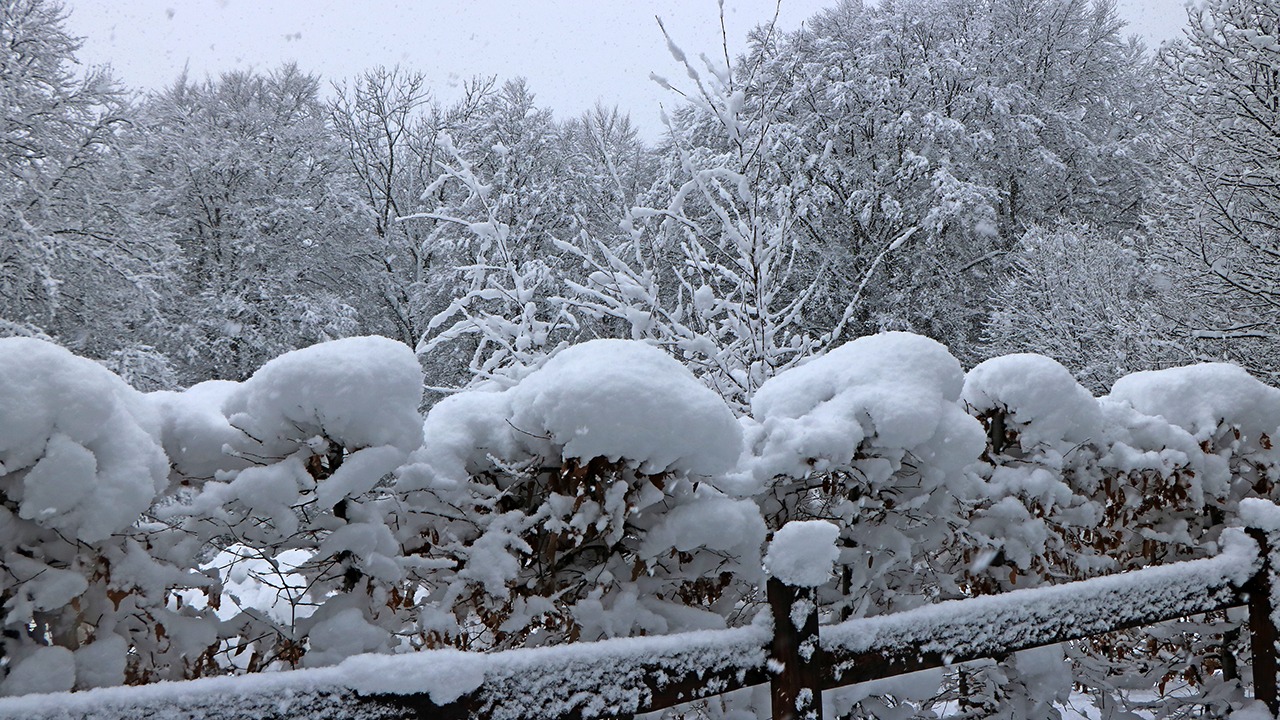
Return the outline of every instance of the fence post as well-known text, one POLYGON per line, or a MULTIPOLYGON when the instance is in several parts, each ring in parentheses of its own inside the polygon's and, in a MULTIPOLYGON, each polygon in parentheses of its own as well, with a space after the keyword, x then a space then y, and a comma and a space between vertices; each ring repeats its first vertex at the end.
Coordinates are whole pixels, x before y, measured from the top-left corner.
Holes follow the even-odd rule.
POLYGON ((817 604, 815 600, 816 588, 790 586, 771 576, 767 583, 767 595, 774 623, 774 632, 771 648, 771 662, 774 672, 771 682, 771 707, 773 720, 822 720, 821 684, 820 679, 823 653, 819 644, 817 604))
POLYGON ((1272 614, 1272 581, 1271 550, 1267 532, 1259 528, 1247 528, 1247 533, 1258 543, 1262 560, 1261 568, 1245 586, 1248 598, 1254 692, 1255 699, 1262 701, 1273 715, 1280 712, 1280 698, 1277 693, 1277 660, 1276 643, 1278 634, 1272 614))

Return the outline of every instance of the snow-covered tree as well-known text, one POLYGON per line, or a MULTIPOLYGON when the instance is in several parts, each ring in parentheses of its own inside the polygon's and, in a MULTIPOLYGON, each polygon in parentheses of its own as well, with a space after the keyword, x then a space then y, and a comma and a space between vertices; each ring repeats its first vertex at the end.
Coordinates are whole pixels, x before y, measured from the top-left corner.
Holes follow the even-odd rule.
POLYGON ((764 184, 790 192, 796 227, 811 250, 834 273, 816 297, 829 315, 811 309, 819 326, 831 327, 873 264, 882 263, 877 280, 865 288, 857 317, 859 330, 913 329, 944 341, 962 358, 969 358, 984 317, 982 305, 973 301, 1003 269, 1002 257, 1030 225, 1066 218, 1114 228, 1136 223, 1151 151, 1149 126, 1154 102, 1149 70, 1138 46, 1124 42, 1112 6, 1075 0, 1032 0, 1012 3, 921 0, 867 4, 846 1, 812 18, 803 29, 774 41, 756 39, 760 70, 751 73, 747 91, 768 105, 778 141, 764 184), (914 228, 912 240, 889 252, 896 241, 914 228))
POLYGON ((153 355, 146 342, 153 342, 158 299, 171 276, 171 248, 160 234, 133 215, 118 152, 131 115, 121 90, 107 71, 93 68, 82 73, 75 67, 80 41, 67 32, 63 6, 48 0, 22 0, 0 4, 0 205, 0 335, 48 336, 78 351, 107 361, 114 352, 139 359, 151 355, 159 384, 167 383, 164 359, 153 355))
POLYGON ((695 367, 700 377, 737 407, 745 407, 756 388, 779 371, 796 364, 841 332, 858 294, 835 327, 824 333, 810 333, 807 312, 824 269, 816 268, 800 244, 790 194, 763 182, 779 142, 760 99, 747 108, 748 96, 729 69, 704 57, 705 70, 699 70, 669 38, 670 53, 684 65, 694 87, 684 95, 693 105, 667 117, 669 144, 657 185, 647 198, 652 206, 623 210, 619 231, 596 237, 584 232, 578 244, 559 243, 561 251, 580 258, 586 271, 585 282, 570 282, 564 300, 576 317, 589 318, 627 336, 660 344, 695 367))
POLYGON ((594 237, 613 234, 625 211, 635 206, 654 181, 657 170, 657 155, 639 136, 639 131, 628 115, 618 108, 598 104, 590 110, 563 123, 561 127, 563 153, 566 153, 570 206, 566 209, 581 230, 594 237))
POLYGON ((1251 0, 1213 0, 1191 10, 1185 38, 1166 47, 1160 56, 1168 105, 1167 184, 1151 214, 1153 236, 1168 250, 1170 267, 1181 271, 1177 283, 1195 302, 1198 312, 1183 319, 1184 328, 1204 354, 1224 356, 1274 376, 1279 362, 1274 353, 1277 309, 1276 256, 1280 243, 1280 91, 1275 77, 1280 60, 1280 3, 1251 0))
POLYGON ((149 97, 141 109, 136 143, 130 150, 134 176, 131 186, 149 222, 163 229, 181 252, 179 275, 164 297, 168 330, 164 349, 182 369, 181 378, 188 382, 214 378, 243 379, 268 359, 296 347, 353 333, 358 328, 354 300, 364 282, 364 267, 358 261, 365 220, 346 181, 340 149, 329 132, 316 78, 288 65, 267 75, 237 71, 199 84, 182 78, 164 92, 149 97))
POLYGON ((1196 357, 1180 345, 1177 316, 1187 305, 1175 297, 1174 276, 1150 258, 1145 243, 1092 226, 1068 225, 1051 228, 1031 227, 1008 257, 1008 275, 995 286, 989 299, 991 313, 984 330, 983 352, 990 356, 1029 352, 1051 356, 1069 368, 1074 376, 1093 392, 1104 393, 1115 379, 1130 372, 1195 361, 1196 357))
POLYGON ((342 143, 348 171, 353 174, 365 212, 372 218, 372 237, 368 242, 362 259, 369 267, 363 302, 359 302, 363 330, 384 332, 408 344, 416 344, 426 330, 425 324, 441 301, 437 296, 445 290, 438 280, 449 273, 442 261, 449 256, 433 243, 433 223, 398 221, 420 207, 421 196, 439 173, 438 163, 445 157, 438 137, 453 122, 465 117, 481 95, 473 83, 467 98, 445 111, 433 102, 424 74, 406 69, 378 67, 338 86, 338 97, 329 104, 333 130, 342 143))
POLYGON ((619 156, 635 149, 623 118, 606 116, 561 127, 548 110, 538 107, 526 83, 521 79, 487 91, 471 110, 449 122, 449 132, 440 138, 441 156, 437 163, 438 176, 421 198, 426 210, 401 219, 406 223, 431 223, 431 242, 447 260, 437 282, 448 281, 452 297, 430 317, 419 345, 434 385, 443 386, 517 378, 536 366, 578 331, 576 319, 564 313, 555 298, 576 268, 559 257, 559 242, 575 239, 581 228, 609 222, 598 215, 600 207, 612 209, 621 201, 609 198, 616 192, 625 197, 634 183, 636 160, 619 156))
POLYGON ((454 254, 463 263, 452 269, 460 281, 456 298, 442 311, 430 319, 417 350, 431 361, 435 355, 449 357, 447 350, 470 352, 468 368, 471 383, 504 382, 522 376, 565 343, 572 321, 548 300, 558 278, 553 269, 555 259, 537 251, 552 239, 532 218, 520 223, 522 205, 531 198, 519 196, 520 188, 500 188, 496 194, 494 184, 484 184, 476 174, 476 169, 446 137, 443 150, 453 157, 440 163, 443 172, 434 186, 455 185, 466 193, 460 204, 410 216, 404 222, 431 221, 440 224, 436 239, 454 244, 454 254))

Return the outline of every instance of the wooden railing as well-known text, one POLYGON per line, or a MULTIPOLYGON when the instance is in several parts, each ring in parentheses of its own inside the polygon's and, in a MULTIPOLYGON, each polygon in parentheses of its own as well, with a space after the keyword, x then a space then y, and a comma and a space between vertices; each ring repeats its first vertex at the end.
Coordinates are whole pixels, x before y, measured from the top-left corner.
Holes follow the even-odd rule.
POLYGON ((1272 548, 1280 548, 1280 507, 1256 499, 1242 506, 1242 517, 1254 527, 1225 530, 1217 556, 1053 586, 935 604, 909 611, 821 626, 812 588, 790 587, 774 577, 766 588, 772 619, 742 628, 488 653, 429 651, 407 655, 355 658, 334 668, 70 694, 59 700, 0 699, 0 717, 117 718, 170 715, 193 718, 272 717, 338 717, 517 720, 624 718, 769 683, 774 720, 822 719, 821 691, 922 670, 942 667, 1239 606, 1248 606, 1254 695, 1274 712, 1278 711, 1272 548))
MULTIPOLYGON (((1010 653, 1245 605, 1249 606, 1255 696, 1277 712, 1275 627, 1271 618, 1270 539, 1261 529, 1249 529, 1247 538, 1243 532, 1216 557, 1147 568, 1095 579, 938 604, 910 611, 820 626, 816 604, 807 596, 813 590, 788 586, 776 579, 769 579, 768 594, 774 629, 762 662, 672 672, 684 666, 668 657, 655 657, 639 672, 632 666, 625 673, 633 678, 627 690, 602 706, 598 701, 601 687, 590 673, 579 683, 553 665, 543 668, 544 673, 558 675, 555 705, 542 704, 516 684, 499 678, 450 703, 436 704, 429 695, 378 696, 375 700, 412 707, 421 719, 483 717, 507 719, 621 717, 653 711, 769 682, 774 720, 822 718, 821 691, 984 658, 1004 657, 1010 653)), ((701 633, 684 648, 687 655, 698 655, 698 642, 717 643, 712 633, 701 633)), ((525 682, 536 681, 538 668, 527 668, 525 682)))

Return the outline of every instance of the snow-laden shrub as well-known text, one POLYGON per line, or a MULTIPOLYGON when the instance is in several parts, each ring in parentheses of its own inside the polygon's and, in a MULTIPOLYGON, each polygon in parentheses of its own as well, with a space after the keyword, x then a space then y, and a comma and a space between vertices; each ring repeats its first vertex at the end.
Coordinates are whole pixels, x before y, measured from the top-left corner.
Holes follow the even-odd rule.
POLYGON ((168 589, 206 582, 156 558, 152 551, 168 541, 154 536, 158 529, 141 518, 168 483, 167 461, 159 440, 160 420, 143 396, 104 367, 52 344, 31 338, 0 338, 0 602, 3 614, 0 648, 0 695, 92 687, 157 676, 179 677, 213 641, 212 633, 190 632, 192 617, 165 604, 168 589), (158 666, 178 668, 169 673, 158 666))
POLYGON ((923 603, 941 593, 954 594, 950 578, 933 575, 934 569, 946 567, 957 510, 956 498, 966 494, 971 481, 963 469, 978 458, 984 444, 980 425, 957 404, 965 376, 960 365, 940 343, 904 332, 861 337, 801 366, 776 375, 759 389, 752 401, 752 418, 746 420, 747 447, 738 472, 727 487, 758 499, 772 528, 794 519, 828 519, 840 527, 842 550, 840 580, 824 595, 842 617, 882 613, 923 603))
MULTIPOLYGON (((1280 426, 1280 394, 1233 365, 1209 364, 1131 374, 1117 381, 1110 396, 1095 399, 1058 363, 1038 355, 1011 355, 992 359, 972 369, 966 379, 964 402, 988 429, 988 450, 972 469, 984 486, 967 506, 965 536, 967 568, 958 568, 973 592, 986 592, 1097 575, 1212 553, 1220 532, 1244 496, 1274 496, 1274 480, 1280 473, 1272 440, 1280 426)), ((1165 632, 1153 637, 1143 632, 1110 635, 1069 647, 1076 683, 1106 693, 1113 673, 1130 672, 1137 656, 1152 687, 1175 679, 1219 696, 1225 659, 1221 645, 1236 634, 1233 623, 1223 623, 1213 632, 1165 632)), ((1004 667, 999 678, 988 677, 992 697, 1004 697, 1019 678, 1017 667, 1004 667)), ((1179 702, 1196 702, 1194 693, 1179 702)))
POLYGON ((966 376, 961 402, 987 428, 988 444, 983 463, 976 468, 984 486, 965 504, 967 517, 965 567, 976 592, 994 592, 1022 585, 1054 579, 1074 579, 1095 574, 1101 569, 1114 567, 1114 561, 1090 546, 1081 547, 1082 534, 1096 531, 1102 519, 1102 509, 1091 497, 1097 485, 1097 452, 1091 448, 1102 438, 1103 414, 1096 399, 1062 365, 1047 357, 1028 353, 997 357, 975 366, 966 376))
POLYGON ((724 401, 666 353, 640 342, 600 340, 567 348, 507 391, 458 393, 433 407, 425 422, 425 445, 400 474, 396 486, 407 511, 401 518, 400 535, 409 559, 420 566, 420 626, 426 643, 488 648, 723 626, 759 575, 764 526, 752 501, 726 497, 712 486, 716 477, 731 470, 741 450, 741 430, 724 401))
MULTIPOLYGON (((1251 490, 1264 495, 1271 493, 1280 474, 1280 453, 1273 440, 1280 431, 1280 391, 1263 383, 1238 366, 1216 363, 1136 373, 1117 380, 1107 400, 1168 423, 1169 429, 1159 442, 1187 456, 1183 463, 1197 471, 1198 479, 1187 491, 1193 502, 1212 504, 1215 500, 1232 502, 1251 490), (1202 458, 1196 457, 1195 449, 1186 445, 1188 439, 1204 453, 1202 458)), ((1141 468, 1153 458, 1118 452, 1112 463, 1123 468, 1141 468)), ((1154 467, 1166 468, 1178 464, 1180 457, 1165 454, 1154 467)), ((1130 421, 1119 424, 1132 432, 1141 424, 1130 421)), ((1131 447, 1142 447, 1134 443, 1125 443, 1131 447)), ((1234 511, 1234 506, 1220 509, 1234 511)))
MULTIPOLYGON (((400 550, 374 491, 420 444, 422 425, 418 410, 423 384, 416 356, 407 346, 381 337, 335 339, 271 359, 244 383, 203 383, 181 393, 156 393, 174 471, 184 486, 158 513, 204 546, 206 557, 217 552, 218 572, 237 581, 250 573, 263 585, 276 589, 274 613, 244 597, 228 597, 231 606, 242 609, 221 625, 226 650, 239 656, 250 642, 254 650, 246 662, 223 656, 222 664, 257 670, 279 661, 290 665, 331 663, 355 653, 386 650, 393 646, 392 633, 404 624, 387 598, 397 595, 404 576, 398 561, 400 550)), ((224 600, 216 590, 203 601, 219 607, 224 600)))
MULTIPOLYGON (((976 492, 962 502, 961 561, 952 570, 968 594, 984 594, 1091 576, 1117 564, 1092 542, 1099 532, 1104 510, 1093 494, 1099 485, 1096 443, 1104 436, 1103 413, 1096 398, 1056 361, 1038 354, 1014 354, 986 360, 967 373, 961 402, 984 425, 988 443, 981 461, 970 468, 980 483, 976 492)), ((1055 717, 1053 703, 1069 697, 1073 675, 1058 647, 1012 657, 986 669, 960 672, 961 681, 949 689, 973 707, 1027 713, 1029 717, 1055 717)))
POLYGON ((988 428, 988 449, 976 470, 986 484, 974 513, 990 517, 1014 499, 1029 515, 971 521, 970 529, 994 545, 1005 568, 1026 573, 1035 557, 1042 564, 1033 576, 1067 579, 1203 554, 1242 496, 1271 493, 1280 456, 1271 439, 1280 427, 1280 391, 1266 386, 1235 365, 1209 364, 1131 374, 1117 381, 1110 396, 1094 399, 1061 365, 1040 355, 1009 355, 986 361, 968 373, 964 393, 965 406, 988 428), (1010 527, 1013 520, 1038 527, 1041 542, 1020 545, 1010 527))
POLYGON ((967 374, 964 403, 988 427, 989 447, 977 469, 987 484, 980 498, 986 514, 1011 495, 1035 517, 1024 520, 1058 536, 1050 548, 1012 547, 1008 521, 995 524, 988 535, 1010 567, 1025 571, 1034 555, 1046 564, 1035 573, 1042 577, 1067 579, 1204 554, 1240 498, 1252 493, 1268 495, 1279 470, 1271 439, 1280 427, 1280 390, 1268 387, 1234 365, 1208 364, 1131 374, 1117 381, 1110 396, 1094 399, 1064 368, 1046 357, 1013 354, 984 362, 967 374))
MULTIPOLYGON (((1235 365, 1205 364, 1132 374, 1118 380, 1102 403, 1114 432, 1107 440, 1103 476, 1106 512, 1103 522, 1110 553, 1124 568, 1199 556, 1213 551, 1223 527, 1237 516, 1241 500, 1250 497, 1277 498, 1276 481, 1280 474, 1280 455, 1272 440, 1280 431, 1280 390, 1265 385, 1235 365)), ((1144 670, 1149 683, 1162 688, 1188 683, 1198 691, 1185 698, 1169 697, 1164 713, 1174 713, 1180 704, 1210 702, 1240 696, 1236 658, 1246 652, 1239 623, 1223 614, 1208 633, 1195 623, 1185 626, 1189 631, 1118 640, 1101 648, 1112 658, 1112 667, 1131 668, 1131 648, 1153 660, 1144 670)))
MULTIPOLYGON (((971 494, 975 481, 965 469, 980 457, 984 444, 981 426, 958 404, 965 377, 960 363, 941 344, 918 335, 893 332, 859 338, 765 382, 751 400, 751 417, 743 420, 747 443, 738 469, 725 485, 730 491, 755 498, 775 531, 793 520, 828 520, 838 528, 840 554, 834 578, 817 590, 824 615, 834 620, 887 613, 962 594, 954 576, 960 499, 971 494)), ((841 690, 835 701, 861 715, 884 716, 896 702, 871 693, 841 690)), ((912 698, 924 701, 935 692, 928 687, 912 698)))

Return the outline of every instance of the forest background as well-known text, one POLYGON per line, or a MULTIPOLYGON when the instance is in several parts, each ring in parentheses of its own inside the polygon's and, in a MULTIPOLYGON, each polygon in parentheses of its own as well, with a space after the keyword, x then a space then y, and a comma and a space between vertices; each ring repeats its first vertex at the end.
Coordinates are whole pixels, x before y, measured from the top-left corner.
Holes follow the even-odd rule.
POLYGON ((1268 14, 1266 4, 1213 5, 1190 16, 1185 38, 1155 53, 1129 37, 1108 4, 1045 1, 1006 5, 934 2, 837 5, 790 34, 755 30, 745 57, 689 61, 697 79, 675 84, 667 134, 656 146, 643 142, 625 113, 605 106, 575 118, 557 119, 521 79, 473 78, 461 99, 445 106, 412 68, 379 68, 332 84, 292 66, 202 80, 180 78, 161 93, 129 94, 103 70, 77 71, 76 47, 55 4, 15 2, 6 12, 5 134, 4 229, 0 307, 6 334, 42 335, 104 362, 144 388, 173 387, 211 378, 242 379, 268 357, 330 337, 378 333, 420 347, 435 387, 466 385, 477 370, 514 374, 562 344, 600 336, 642 337, 672 347, 695 335, 713 342, 697 352, 714 356, 736 341, 752 344, 734 363, 751 376, 732 379, 741 394, 786 363, 842 339, 885 329, 912 330, 942 341, 966 364, 1013 350, 1044 351, 1098 390, 1125 371, 1229 357, 1268 378, 1273 373, 1275 94, 1259 74, 1273 68, 1275 49, 1220 29, 1233 13, 1268 14), (598 271, 621 261, 631 279, 598 271))

